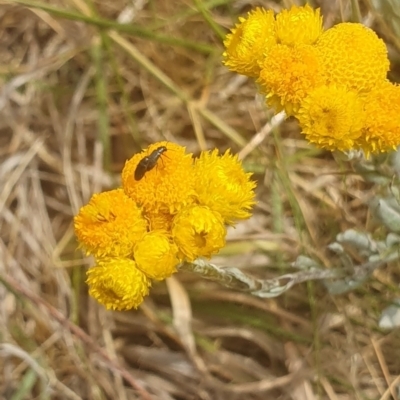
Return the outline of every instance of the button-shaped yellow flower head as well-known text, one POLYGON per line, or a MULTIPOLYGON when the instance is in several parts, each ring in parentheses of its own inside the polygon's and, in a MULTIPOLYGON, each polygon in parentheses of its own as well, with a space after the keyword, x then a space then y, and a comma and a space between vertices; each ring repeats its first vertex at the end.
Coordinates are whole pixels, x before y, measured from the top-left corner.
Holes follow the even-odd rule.
POLYGON ((195 175, 196 173, 195 185, 196 197, 199 204, 208 206, 212 210, 218 212, 223 218, 225 223, 230 224, 237 220, 249 218, 251 214, 250 211, 255 203, 254 196, 255 183, 251 178, 252 173, 246 173, 243 169, 242 164, 237 155, 232 155, 229 150, 222 155, 220 155, 218 150, 202 152, 199 158, 195 160, 195 175))
POLYGON ((262 92, 266 94, 267 100, 267 104, 277 112, 284 110, 288 115, 292 115, 298 111, 301 101, 315 88, 325 83, 325 69, 314 46, 301 44, 290 46, 281 44, 277 44, 270 49, 262 67, 258 81, 261 88, 262 92))
POLYGON ((282 10, 276 17, 276 35, 278 43, 287 45, 289 46, 301 44, 307 44, 311 45, 315 43, 323 31, 322 22, 322 17, 319 8, 315 10, 307 4, 307 5, 300 7, 296 6, 292 6, 290 10, 282 10))
POLYGON ((125 258, 105 258, 97 260, 97 265, 91 268, 87 272, 87 283, 89 286, 89 294, 108 309, 119 310, 128 310, 132 308, 137 308, 142 302, 144 297, 148 295, 151 284, 150 280, 137 268, 136 264, 133 260, 125 258))
POLYGON ((176 272, 176 268, 179 262, 178 257, 177 259, 178 250, 177 246, 172 242, 171 237, 166 231, 152 231, 144 235, 142 239, 135 244, 134 255, 137 266, 147 277, 157 280, 162 280, 167 278, 176 272))
POLYGON ((174 214, 180 209, 193 201, 194 193, 194 176, 192 172, 192 154, 185 153, 185 148, 176 144, 169 142, 158 142, 151 145, 140 153, 134 155, 131 159, 127 161, 122 172, 122 183, 124 191, 127 195, 144 209, 146 213, 153 213, 158 212, 174 214), (136 172, 138 168, 142 169, 143 161, 146 157, 150 157, 161 147, 167 148, 158 158, 152 168, 146 172, 138 180, 136 172))
POLYGON ((299 120, 302 131, 308 141, 320 148, 331 150, 347 151, 354 148, 356 140, 360 137, 362 128, 365 120, 365 115, 363 107, 363 102, 356 92, 348 90, 344 87, 338 87, 334 85, 328 86, 321 86, 310 93, 302 103, 300 110, 296 116, 299 120))
POLYGON ((316 47, 326 68, 327 79, 327 83, 345 86, 350 89, 360 92, 365 92, 370 90, 385 80, 389 67, 389 62, 385 43, 378 37, 374 31, 358 23, 341 23, 324 32, 317 41, 316 47))
POLYGON ((396 149, 400 144, 400 86, 386 81, 369 92, 364 99, 364 104, 366 119, 363 129, 362 135, 358 141, 358 147, 363 149, 367 156, 371 153, 375 153, 388 152, 396 149))
POLYGON ((98 194, 94 194, 87 205, 83 206, 74 220, 75 232, 80 244, 88 253, 96 256, 125 257, 132 255, 135 242, 140 239, 147 230, 148 223, 144 218, 140 209, 135 202, 126 195, 122 189, 118 189, 98 194))
POLYGON ((224 64, 232 71, 251 77, 257 78, 260 70, 259 64, 263 61, 265 52, 269 49, 269 47, 276 43, 275 26, 275 21, 273 11, 260 8, 250 11, 245 18, 239 18, 239 22, 236 26, 226 37, 224 41, 224 45, 226 49, 223 54, 224 58, 224 64))
POLYGON ((192 261, 199 257, 211 257, 211 255, 217 253, 225 244, 226 229, 221 215, 207 207, 203 206, 194 205, 180 211, 174 219, 172 230, 172 236, 179 249, 180 253, 182 254, 181 258, 192 261))

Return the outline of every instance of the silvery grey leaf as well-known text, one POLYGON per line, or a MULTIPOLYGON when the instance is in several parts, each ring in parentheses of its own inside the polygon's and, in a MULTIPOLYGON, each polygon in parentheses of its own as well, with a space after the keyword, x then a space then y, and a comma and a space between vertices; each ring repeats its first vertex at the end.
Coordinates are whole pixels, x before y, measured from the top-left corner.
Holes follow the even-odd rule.
POLYGON ((376 255, 372 255, 368 258, 368 262, 373 263, 375 263, 381 261, 382 257, 378 254, 374 254, 376 255))
POLYGON ((391 155, 390 162, 391 160, 391 165, 398 176, 400 176, 400 152, 398 148, 397 151, 393 152, 391 155))
POLYGON ((353 262, 351 258, 345 251, 342 245, 336 242, 334 242, 326 246, 334 253, 339 256, 342 268, 349 268, 353 267, 353 262))
POLYGON ((386 199, 378 198, 374 198, 370 203, 370 207, 371 211, 377 219, 381 221, 390 231, 395 232, 400 232, 400 208, 398 204, 394 198, 384 198, 386 199))
POLYGON ((365 282, 366 278, 366 277, 361 280, 347 279, 339 280, 331 282, 324 281, 324 283, 327 288, 329 293, 334 295, 338 295, 346 293, 353 290, 357 288, 363 283, 365 282))
POLYGON ((392 329, 396 327, 400 326, 400 299, 394 299, 393 304, 384 309, 381 314, 379 321, 379 327, 385 329, 392 329))
POLYGON ((292 263, 292 267, 295 268, 302 270, 318 268, 322 268, 320 264, 319 264, 314 260, 308 257, 301 255, 297 257, 296 261, 292 263))
POLYGON ((377 244, 371 237, 368 233, 358 232, 352 229, 346 231, 337 235, 336 240, 340 243, 344 245, 350 246, 360 252, 361 255, 369 256, 372 252, 376 252, 377 248, 377 244))
POLYGON ((391 247, 399 244, 400 242, 400 236, 394 233, 389 233, 386 238, 386 245, 387 247, 391 247))
POLYGON ((342 245, 341 244, 337 242, 334 242, 330 244, 329 243, 328 248, 334 253, 339 255, 344 253, 344 249, 342 245))

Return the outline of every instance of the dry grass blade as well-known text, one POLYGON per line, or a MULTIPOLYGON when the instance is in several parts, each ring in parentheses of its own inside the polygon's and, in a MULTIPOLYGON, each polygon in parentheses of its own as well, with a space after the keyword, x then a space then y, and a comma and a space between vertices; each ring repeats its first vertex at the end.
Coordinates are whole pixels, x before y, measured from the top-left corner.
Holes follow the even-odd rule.
POLYGON ((196 351, 194 338, 191 327, 192 319, 192 315, 190 301, 187 293, 182 285, 173 276, 167 280, 167 286, 169 290, 169 294, 171 299, 173 314, 173 324, 186 348, 190 354, 194 355, 196 351))

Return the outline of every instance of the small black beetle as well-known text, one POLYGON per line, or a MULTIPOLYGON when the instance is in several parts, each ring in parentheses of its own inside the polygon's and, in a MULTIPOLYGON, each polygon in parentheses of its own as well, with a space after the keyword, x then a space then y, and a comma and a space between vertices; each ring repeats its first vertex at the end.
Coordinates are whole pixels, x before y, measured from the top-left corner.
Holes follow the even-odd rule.
POLYGON ((138 164, 135 170, 134 175, 135 180, 140 180, 144 177, 145 173, 149 171, 155 167, 157 163, 158 160, 165 151, 167 151, 167 147, 165 146, 161 146, 156 149, 148 156, 144 157, 138 164))

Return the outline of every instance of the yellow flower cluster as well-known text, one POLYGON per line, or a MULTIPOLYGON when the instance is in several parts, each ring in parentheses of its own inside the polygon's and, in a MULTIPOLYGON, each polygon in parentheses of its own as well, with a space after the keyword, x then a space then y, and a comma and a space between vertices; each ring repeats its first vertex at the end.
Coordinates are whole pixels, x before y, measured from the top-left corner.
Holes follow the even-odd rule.
POLYGON ((221 155, 217 150, 202 152, 198 159, 186 153, 184 147, 168 142, 160 142, 151 145, 127 161, 122 172, 122 188, 93 195, 88 204, 82 207, 74 220, 75 232, 81 247, 96 258, 96 265, 87 271, 87 280, 90 294, 108 309, 125 310, 138 307, 149 292, 152 280, 163 280, 175 273, 180 262, 194 260, 199 257, 211 257, 225 245, 226 225, 233 225, 236 221, 248 218, 254 202, 255 182, 250 179, 252 173, 245 173, 239 159, 228 151, 221 155))
POLYGON ((289 10, 284 10, 275 16, 273 12, 258 8, 248 13, 246 18, 240 18, 238 23, 225 38, 224 64, 232 71, 254 78, 259 86, 261 93, 265 95, 267 105, 272 107, 276 112, 285 111, 287 115, 296 117, 307 140, 318 147, 334 151, 363 150, 368 157, 370 153, 388 152, 400 145, 400 86, 389 82, 386 77, 390 67, 385 44, 372 30, 358 23, 341 23, 324 31, 319 9, 315 10, 307 5, 303 7, 294 6, 289 10))

